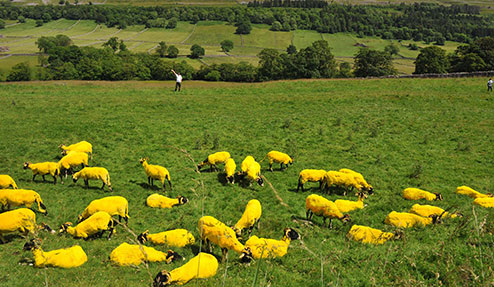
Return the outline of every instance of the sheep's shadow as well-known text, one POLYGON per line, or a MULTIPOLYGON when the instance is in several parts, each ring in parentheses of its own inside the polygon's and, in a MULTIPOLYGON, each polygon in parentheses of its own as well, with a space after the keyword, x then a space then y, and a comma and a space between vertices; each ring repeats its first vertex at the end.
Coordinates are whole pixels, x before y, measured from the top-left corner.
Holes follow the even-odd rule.
POLYGON ((217 174, 217 178, 220 183, 224 186, 228 184, 228 179, 227 181, 226 174, 221 172, 217 174))

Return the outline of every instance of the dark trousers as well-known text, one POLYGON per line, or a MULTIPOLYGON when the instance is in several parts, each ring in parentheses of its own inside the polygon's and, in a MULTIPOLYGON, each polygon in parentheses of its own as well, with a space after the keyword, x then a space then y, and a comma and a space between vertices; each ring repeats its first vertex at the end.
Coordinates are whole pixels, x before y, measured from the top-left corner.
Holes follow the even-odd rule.
POLYGON ((179 92, 181 89, 181 83, 180 82, 176 82, 175 91, 177 91, 177 88, 179 92))
POLYGON ((492 92, 493 91, 492 86, 488 86, 488 87, 487 91, 491 91, 492 92))

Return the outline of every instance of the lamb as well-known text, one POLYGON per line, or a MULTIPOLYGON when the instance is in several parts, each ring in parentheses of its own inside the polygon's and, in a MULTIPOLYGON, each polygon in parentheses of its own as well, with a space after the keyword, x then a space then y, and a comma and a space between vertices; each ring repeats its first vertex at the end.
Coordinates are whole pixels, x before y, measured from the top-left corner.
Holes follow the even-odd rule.
POLYGON ((216 164, 219 164, 224 163, 231 157, 229 152, 224 151, 222 152, 217 152, 213 154, 208 155, 208 156, 205 160, 198 164, 197 168, 200 172, 200 170, 206 164, 210 166, 210 170, 216 170, 216 164))
POLYGON ((149 159, 147 158, 141 158, 140 161, 145 170, 145 172, 148 178, 148 184, 152 186, 154 185, 153 180, 155 179, 160 180, 163 186, 163 191, 166 191, 166 186, 164 181, 165 179, 169 182, 170 190, 172 190, 172 186, 170 174, 168 170, 164 167, 157 165, 152 165, 148 164, 149 159))
POLYGON ((148 230, 138 235, 138 239, 141 244, 144 244, 147 240, 154 244, 161 245, 167 245, 173 247, 184 247, 195 243, 195 239, 193 235, 188 231, 184 229, 173 229, 175 230, 170 230, 154 234, 149 234, 148 230))
POLYGON ((234 231, 223 223, 219 221, 213 217, 209 216, 204 216, 199 219, 198 224, 198 228, 201 239, 206 241, 206 242, 211 252, 211 242, 219 246, 222 250, 222 262, 225 258, 228 250, 233 250, 241 255, 242 260, 249 260, 252 256, 251 250, 239 242, 234 231))
POLYGON ((234 184, 234 175, 236 170, 236 166, 235 162, 233 158, 230 158, 226 160, 225 165, 226 178, 229 183, 234 184))
POLYGON ((80 164, 83 168, 88 165, 88 154, 79 152, 72 152, 61 158, 57 164, 57 168, 59 171, 62 184, 63 184, 63 180, 62 175, 63 173, 65 178, 66 178, 69 170, 71 174, 73 172, 73 168, 79 166, 80 164))
POLYGON ((471 188, 467 186, 461 186, 456 188, 456 193, 466 195, 470 197, 475 199, 478 198, 485 198, 492 197, 492 194, 484 194, 474 190, 471 188))
POLYGON ((268 258, 272 258, 283 257, 287 252, 289 246, 291 242, 291 240, 295 240, 299 238, 299 234, 295 230, 291 228, 284 228, 284 234, 281 240, 259 238, 255 235, 248 239, 244 246, 248 247, 252 251, 253 259, 268 258))
POLYGON ((32 182, 33 180, 34 182, 37 175, 41 175, 43 179, 44 182, 45 180, 45 175, 49 174, 53 177, 54 183, 55 185, 60 172, 57 163, 53 162, 48 162, 36 163, 34 164, 30 162, 25 162, 23 168, 26 169, 31 169, 33 174, 32 182))
POLYGON ((397 240, 403 237, 403 233, 399 231, 393 232, 384 232, 378 229, 375 229, 367 226, 357 225, 353 225, 350 230, 346 236, 349 239, 360 242, 364 243, 375 244, 375 245, 382 244, 390 240, 397 240))
POLYGON ((432 215, 434 215, 442 217, 448 217, 453 218, 462 217, 462 214, 457 212, 455 213, 449 213, 445 211, 445 210, 441 208, 436 206, 426 205, 414 204, 410 210, 409 209, 409 213, 417 214, 418 215, 424 217, 428 217, 432 215))
MULTIPOLYGON (((288 155, 284 153, 277 151, 272 150, 268 153, 265 158, 268 157, 269 161, 269 167, 270 171, 273 171, 272 166, 273 162, 280 163, 280 170, 283 170, 283 165, 285 165, 287 169, 288 168, 288 164, 292 165, 293 163, 293 159, 288 155)), ((262 162, 264 159, 260 161, 262 162)))
POLYGON ((144 262, 159 262, 164 261, 168 264, 174 261, 184 258, 174 251, 170 250, 169 249, 167 253, 159 251, 151 247, 140 245, 135 244, 122 243, 116 248, 111 252, 110 257, 111 262, 117 265, 122 266, 137 266, 144 262))
POLYGON ((410 200, 416 200, 425 199, 429 201, 438 200, 443 200, 443 198, 441 194, 437 193, 433 193, 416 188, 407 188, 403 190, 402 194, 403 198, 410 200))
POLYGON ((249 237, 254 227, 257 222, 257 228, 259 228, 259 221, 262 213, 262 209, 261 204, 257 199, 251 199, 247 204, 245 208, 244 212, 242 216, 234 226, 232 229, 235 231, 237 237, 240 237, 243 229, 249 229, 249 237))
POLYGON ((409 213, 391 211, 393 212, 389 213, 384 222, 386 224, 398 227, 408 228, 416 226, 425 226, 431 224, 440 223, 440 217, 436 215, 432 215, 429 217, 423 217, 415 214, 409 213))
POLYGON ((91 160, 92 158, 92 146, 89 142, 85 141, 82 141, 68 146, 66 146, 63 144, 59 146, 62 150, 62 155, 67 155, 68 153, 73 151, 87 153, 91 155, 91 160))
POLYGON ((474 204, 484 207, 489 208, 493 208, 494 206, 494 197, 488 197, 484 198, 477 198, 473 201, 473 205, 474 204))
POLYGON ((339 172, 346 173, 352 175, 357 183, 358 184, 362 186, 364 190, 370 194, 374 193, 373 192, 373 187, 367 183, 367 182, 361 174, 350 169, 348 169, 342 168, 344 169, 340 169, 339 172))
POLYGON ((338 218, 342 223, 351 222, 350 218, 348 214, 344 214, 339 210, 334 202, 330 201, 323 197, 315 194, 310 194, 306 199, 306 216, 309 221, 313 214, 323 217, 323 223, 325 224, 327 218, 329 218, 329 222, 328 227, 332 229, 332 218, 338 218))
POLYGON ((324 170, 304 169, 299 174, 297 190, 298 193, 300 187, 301 188, 303 193, 304 191, 304 187, 303 187, 306 182, 319 182, 320 184, 320 190, 321 188, 326 171, 324 170))
POLYGON ((149 207, 158 208, 171 208, 174 206, 182 205, 188 202, 187 198, 183 196, 178 196, 174 199, 163 196, 159 194, 156 193, 151 195, 147 198, 146 203, 149 207))
POLYGON ((359 192, 362 191, 362 185, 358 184, 352 175, 349 174, 336 171, 328 171, 325 175, 323 181, 323 183, 321 189, 330 188, 328 187, 334 186, 346 188, 345 189, 344 195, 346 195, 346 191, 348 191, 350 187, 351 189, 356 188, 359 192))
POLYGON ((218 267, 218 262, 216 258, 212 255, 205 253, 200 252, 199 254, 191 259, 184 265, 169 272, 164 270, 158 273, 153 282, 153 287, 160 287, 170 285, 172 284, 183 285, 193 279, 203 279, 208 278, 213 276, 217 273, 218 267))
POLYGON ((107 238, 109 241, 114 232, 114 221, 108 213, 103 211, 100 211, 95 213, 85 220, 80 223, 75 227, 71 227, 72 223, 68 222, 61 226, 60 233, 66 232, 76 238, 82 238, 87 239, 91 237, 101 237, 106 230, 110 231, 107 238))
POLYGON ((364 206, 364 199, 368 197, 367 196, 364 192, 359 192, 358 195, 358 200, 356 201, 344 200, 338 199, 340 200, 335 200, 334 202, 339 210, 344 213, 359 209, 362 209, 364 206))
POLYGON ((72 268, 80 266, 87 262, 87 256, 83 249, 78 245, 73 246, 69 248, 53 250, 48 252, 44 252, 34 241, 34 239, 25 244, 23 250, 32 250, 34 255, 34 267, 45 267, 52 266, 50 267, 72 268))
POLYGON ((126 198, 119 196, 111 196, 105 197, 100 199, 94 200, 87 206, 83 212, 78 218, 78 222, 81 222, 89 217, 99 211, 103 211, 107 212, 111 216, 115 215, 119 215, 119 221, 121 221, 123 217, 128 224, 128 202, 126 198))
POLYGON ((76 183, 77 182, 79 178, 83 178, 86 187, 89 187, 89 180, 91 179, 100 180, 104 183, 103 184, 101 188, 102 190, 106 184, 107 185, 109 190, 113 191, 111 186, 109 173, 107 169, 102 167, 85 167, 80 171, 73 174, 72 179, 73 177, 73 182, 76 183))
POLYGON ((10 209, 11 206, 23 206, 30 208, 35 203, 37 204, 39 212, 43 213, 43 214, 47 215, 47 209, 38 193, 32 190, 19 189, 15 190, 6 189, 2 189, 0 192, 0 203, 3 209, 11 210, 10 209))
POLYGON ((261 171, 260 173, 261 168, 259 163, 254 161, 247 167, 247 178, 249 182, 253 181, 257 182, 260 186, 264 186, 264 184, 263 180, 261 176, 261 171))
POLYGON ((14 180, 8 175, 6 175, 0 174, 0 189, 5 189, 11 187, 14 189, 17 189, 18 187, 14 180))
POLYGON ((0 239, 4 244, 5 242, 3 235, 10 233, 19 232, 25 236, 29 233, 39 228, 42 229, 46 229, 47 231, 54 232, 49 226, 43 223, 39 226, 36 225, 36 217, 35 213, 31 210, 26 208, 21 208, 14 210, 5 212, 0 214, 0 239))

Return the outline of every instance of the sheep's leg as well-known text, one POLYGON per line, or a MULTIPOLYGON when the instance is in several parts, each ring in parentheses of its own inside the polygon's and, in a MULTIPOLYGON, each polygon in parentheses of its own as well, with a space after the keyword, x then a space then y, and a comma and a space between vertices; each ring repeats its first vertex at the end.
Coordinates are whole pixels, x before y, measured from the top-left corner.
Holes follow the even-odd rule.
POLYGON ((33 181, 35 181, 36 174, 34 174, 32 180, 33 181))
POLYGON ((46 181, 45 176, 46 175, 42 175, 43 181, 46 181))
POLYGON ((260 226, 260 217, 257 221, 257 230, 259 230, 260 226))
POLYGON ((150 187, 151 183, 151 179, 152 178, 148 177, 148 184, 150 187))
POLYGON ((312 217, 312 213, 310 209, 309 208, 306 212, 306 219, 310 220, 312 217))
POLYGON ((332 220, 333 219, 329 218, 329 222, 328 227, 330 229, 332 229, 332 220))
POLYGON ((171 180, 167 180, 169 184, 170 188, 170 191, 172 191, 172 185, 171 180))
POLYGON ((154 186, 154 178, 151 177, 151 186, 154 186))
POLYGON ((105 183, 103 180, 103 184, 101 188, 102 189, 104 189, 105 183))
POLYGON ((128 225, 128 216, 126 216, 124 217, 125 221, 125 224, 128 225))
POLYGON ((55 185, 57 181, 57 179, 56 175, 53 176, 54 182, 55 185))
POLYGON ((296 192, 298 192, 300 187, 302 188, 302 192, 304 192, 303 188, 303 184, 301 182, 299 177, 298 184, 296 192))
POLYGON ((84 180, 85 186, 87 188, 89 188, 89 180, 87 179, 84 180))
POLYGON ((285 168, 283 168, 283 163, 280 163, 280 169, 281 171, 285 168))
POLYGON ((272 172, 273 171, 272 166, 272 162, 270 162, 269 165, 269 170, 272 172))

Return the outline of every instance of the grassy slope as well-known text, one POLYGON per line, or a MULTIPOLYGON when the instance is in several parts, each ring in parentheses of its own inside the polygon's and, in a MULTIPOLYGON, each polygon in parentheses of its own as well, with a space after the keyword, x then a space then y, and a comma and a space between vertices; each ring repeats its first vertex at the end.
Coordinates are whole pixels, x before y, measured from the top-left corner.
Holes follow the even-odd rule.
MULTIPOLYGON (((58 144, 87 140, 94 144, 94 160, 89 164, 109 168, 115 195, 128 197, 130 208, 130 228, 138 233, 148 229, 152 232, 184 227, 196 234, 197 219, 203 214, 212 215, 230 225, 239 218, 248 200, 257 197, 263 204, 262 228, 254 233, 261 237, 280 238, 284 227, 295 227, 300 233, 303 240, 293 242, 285 258, 261 262, 258 286, 383 285, 421 286, 426 285, 488 285, 494 283, 493 275, 489 268, 494 262, 493 252, 494 211, 476 207, 475 221, 470 198, 454 194, 456 186, 467 185, 483 192, 494 192, 493 180, 494 99, 484 91, 484 79, 390 79, 386 80, 358 80, 304 81, 243 84, 184 82, 184 91, 178 95, 172 92, 172 83, 50 83, 2 84, 0 91, 0 135, 0 172, 12 175, 20 187, 38 190, 51 213, 46 217, 38 214, 38 222, 44 221, 56 228, 65 221, 76 221, 77 216, 90 201, 110 194, 97 188, 101 183, 91 182, 92 189, 83 189, 83 183, 59 185, 31 181, 31 172, 22 170, 23 161, 56 160, 58 144), (351 214, 353 222, 387 230, 394 230, 382 223, 388 211, 406 211, 414 203, 402 199, 400 193, 403 188, 413 186, 443 193, 445 201, 433 203, 445 208, 452 206, 465 214, 465 220, 448 220, 442 225, 406 230, 406 239, 381 246, 369 246, 344 240, 348 227, 335 222, 335 231, 322 226, 320 218, 315 218, 315 224, 305 222, 305 198, 309 193, 295 193, 298 172, 305 168, 339 169, 344 167, 360 171, 376 189, 376 193, 366 201, 367 207, 351 214), (194 173, 192 164, 184 155, 169 146, 187 149, 197 162, 213 151, 228 150, 238 163, 249 153, 259 160, 271 149, 284 151, 294 156, 296 162, 286 172, 268 172, 263 161, 263 173, 288 207, 281 205, 268 186, 245 188, 220 184, 221 173, 194 173), (137 160, 148 155, 152 163, 165 165, 171 173, 174 189, 168 196, 185 195, 191 203, 171 210, 156 210, 144 206, 145 197, 156 191, 148 188, 144 172, 137 160), (204 181, 204 189, 197 186, 196 180, 204 181), (477 234, 476 222, 484 224, 477 234), (408 177, 416 170, 419 178, 408 177)), ((0 246, 0 265, 2 286, 33 286, 45 281, 62 286, 142 286, 151 282, 146 268, 113 268, 107 260, 112 249, 124 241, 131 242, 130 234, 119 228, 112 240, 83 241, 40 233, 46 250, 80 244, 88 254, 90 262, 74 270, 38 269, 17 264, 21 257, 31 255, 20 251, 25 241, 15 236, 10 243, 0 246)), ((190 286, 246 286, 253 283, 257 263, 247 267, 239 264, 234 253, 229 252, 230 261, 221 265, 217 276, 190 286)), ((152 276, 162 269, 170 270, 182 264, 151 263, 149 268, 152 276)), ((177 250, 189 259, 197 247, 177 250)), ((341 197, 325 195, 331 200, 341 197)))

